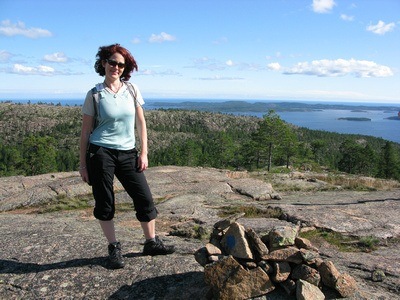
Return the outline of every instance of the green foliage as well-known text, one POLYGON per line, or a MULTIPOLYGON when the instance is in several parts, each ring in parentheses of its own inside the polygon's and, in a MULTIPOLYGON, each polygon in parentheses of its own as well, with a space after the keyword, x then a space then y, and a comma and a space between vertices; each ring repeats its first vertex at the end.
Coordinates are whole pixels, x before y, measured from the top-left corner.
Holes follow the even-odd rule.
POLYGON ((30 208, 30 212, 36 214, 42 214, 60 211, 77 210, 85 209, 93 206, 89 205, 89 201, 93 199, 89 196, 75 197, 70 198, 63 195, 58 197, 52 201, 44 205, 42 204, 36 207, 34 206, 30 208))
MULTIPOLYGON (((262 118, 249 117, 190 110, 169 110, 146 111, 149 142, 149 159, 152 166, 160 165, 199 166, 227 169, 267 170, 275 172, 296 168, 300 171, 330 169, 355 174, 400 180, 400 145, 377 138, 366 136, 341 134, 295 127, 281 120, 277 114, 271 110, 262 118)), ((65 107, 58 105, 19 105, 8 103, 1 103, 0 108, 0 176, 21 175, 32 175, 44 173, 76 170, 79 162, 79 141, 81 121, 81 107, 65 107)))
POLYGON ((339 149, 342 156, 338 164, 339 170, 342 171, 353 174, 359 174, 371 176, 375 175, 374 167, 376 164, 375 160, 376 160, 374 151, 372 149, 369 145, 364 146, 361 144, 353 140, 347 140, 342 143, 339 149))
POLYGON ((388 179, 396 179, 400 180, 400 161, 399 157, 400 156, 396 155, 396 152, 392 142, 386 142, 382 150, 383 150, 380 158, 378 176, 388 179))
POLYGON ((343 235, 340 233, 323 229, 317 229, 312 231, 303 232, 299 234, 300 236, 308 239, 313 242, 321 238, 323 239, 332 245, 335 245, 340 251, 345 252, 369 252, 376 249, 379 243, 379 239, 375 237, 371 236, 356 238, 349 236, 343 235))
POLYGON ((245 217, 250 218, 257 218, 261 217, 268 218, 280 218, 282 214, 282 210, 280 208, 267 206, 269 207, 264 209, 258 208, 254 206, 226 206, 221 208, 221 210, 219 214, 220 217, 225 218, 231 215, 237 214, 240 213, 245 213, 245 217))
POLYGON ((36 175, 40 174, 53 172, 57 171, 56 166, 56 158, 55 139, 49 136, 41 137, 30 135, 23 140, 22 145, 22 151, 23 162, 22 167, 27 175, 36 175))
POLYGON ((18 175, 22 173, 20 169, 20 164, 21 166, 22 160, 21 153, 17 147, 11 146, 7 146, 2 143, 0 145, 0 176, 3 176, 18 175))

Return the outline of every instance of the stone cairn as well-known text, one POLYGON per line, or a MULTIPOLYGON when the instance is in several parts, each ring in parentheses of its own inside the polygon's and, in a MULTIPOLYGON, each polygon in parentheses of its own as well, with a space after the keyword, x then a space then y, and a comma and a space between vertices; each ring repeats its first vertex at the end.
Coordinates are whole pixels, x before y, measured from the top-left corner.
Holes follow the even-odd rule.
POLYGON ((206 245, 195 252, 195 260, 204 267, 205 282, 211 289, 214 299, 249 299, 271 293, 279 284, 290 297, 303 300, 325 299, 322 289, 326 287, 333 289, 342 297, 352 297, 357 291, 356 281, 346 273, 340 273, 331 261, 322 259, 317 250, 308 239, 298 237, 299 226, 278 226, 260 236, 251 228, 246 228, 236 221, 244 215, 236 215, 230 218, 215 223, 214 228, 209 241, 206 245))

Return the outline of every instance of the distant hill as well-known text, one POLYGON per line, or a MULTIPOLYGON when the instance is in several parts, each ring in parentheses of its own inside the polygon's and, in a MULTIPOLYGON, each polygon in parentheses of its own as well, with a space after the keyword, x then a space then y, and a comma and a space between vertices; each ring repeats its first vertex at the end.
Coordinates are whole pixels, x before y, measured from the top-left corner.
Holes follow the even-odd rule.
POLYGON ((215 112, 223 112, 227 113, 234 112, 268 112, 269 110, 273 110, 277 112, 286 111, 292 111, 296 112, 307 111, 315 111, 329 109, 361 111, 376 110, 382 110, 388 112, 396 112, 400 111, 400 106, 370 106, 359 104, 361 105, 335 104, 323 104, 317 103, 313 104, 296 102, 263 102, 259 101, 254 103, 246 101, 240 101, 237 100, 233 101, 228 101, 218 102, 220 101, 208 102, 203 101, 201 102, 192 101, 178 102, 155 102, 154 105, 161 107, 168 107, 176 109, 182 109, 197 110, 215 112))

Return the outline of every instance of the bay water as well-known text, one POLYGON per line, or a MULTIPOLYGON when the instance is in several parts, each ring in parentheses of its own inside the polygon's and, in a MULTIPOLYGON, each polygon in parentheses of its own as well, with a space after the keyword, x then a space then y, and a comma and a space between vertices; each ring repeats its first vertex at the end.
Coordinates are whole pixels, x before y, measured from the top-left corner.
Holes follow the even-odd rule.
MULTIPOLYGON (((314 130, 321 130, 338 133, 367 135, 376 137, 395 142, 400 144, 400 118, 396 119, 389 119, 389 117, 397 117, 397 112, 372 109, 378 105, 373 103, 369 104, 364 103, 363 105, 370 105, 371 109, 361 111, 349 109, 325 109, 310 111, 276 111, 282 120, 297 126, 308 128, 314 130), (339 118, 367 118, 371 121, 357 121, 345 119, 345 120, 339 118)), ((146 99, 145 109, 160 109, 158 108, 168 109, 168 103, 175 103, 184 102, 184 100, 175 100, 167 99, 163 100, 155 99, 146 99), (159 105, 164 102, 166 105, 159 105)), ((30 103, 52 103, 55 105, 79 106, 83 104, 83 100, 71 99, 65 99, 58 102, 53 102, 46 100, 31 100, 30 103)), ((230 113, 230 114, 239 115, 245 115, 261 117, 269 112, 249 112, 243 111, 230 113)), ((14 100, 11 102, 28 103, 28 100, 14 100)), ((201 100, 201 102, 208 102, 212 106, 213 100, 201 100)), ((400 111, 400 105, 387 105, 389 106, 399 106, 400 111)), ((323 103, 328 105, 331 103, 323 103)), ((223 102, 221 99, 219 102, 223 102)))
MULTIPOLYGON (((339 110, 327 109, 326 110, 299 112, 277 112, 281 119, 296 126, 308 128, 314 130, 322 130, 332 132, 347 134, 356 134, 367 135, 381 138, 398 143, 400 143, 400 119, 396 120, 392 120, 387 118, 397 116, 393 112, 389 113, 382 111, 370 110, 372 111, 359 112, 350 110, 339 110), (339 118, 367 118, 372 121, 353 121, 339 118)), ((262 117, 262 114, 258 113, 251 113, 245 115, 253 115, 258 117, 262 117)))

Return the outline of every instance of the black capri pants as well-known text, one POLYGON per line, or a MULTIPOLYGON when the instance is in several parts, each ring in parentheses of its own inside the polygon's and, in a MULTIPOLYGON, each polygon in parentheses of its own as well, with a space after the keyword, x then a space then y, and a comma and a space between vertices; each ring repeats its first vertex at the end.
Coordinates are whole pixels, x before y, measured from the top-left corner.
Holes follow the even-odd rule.
POLYGON ((113 187, 114 175, 116 176, 130 197, 132 198, 134 207, 136 211, 136 218, 141 222, 148 222, 156 218, 157 213, 149 186, 143 172, 139 172, 137 163, 138 153, 137 149, 127 150, 117 150, 90 144, 89 149, 90 154, 89 165, 91 176, 90 178, 92 187, 93 195, 95 200, 94 215, 96 219, 106 221, 114 219, 115 209, 115 196, 113 187))

